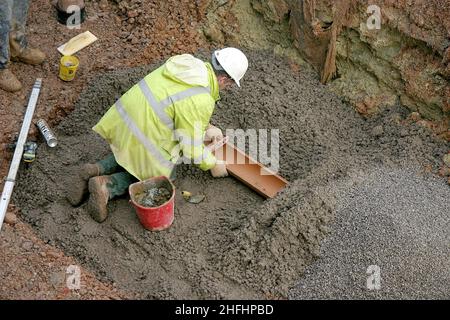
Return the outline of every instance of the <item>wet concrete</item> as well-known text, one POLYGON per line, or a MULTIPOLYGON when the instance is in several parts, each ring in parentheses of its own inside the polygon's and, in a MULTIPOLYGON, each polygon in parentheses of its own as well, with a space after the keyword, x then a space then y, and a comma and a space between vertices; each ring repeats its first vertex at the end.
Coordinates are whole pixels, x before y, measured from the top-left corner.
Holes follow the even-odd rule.
POLYGON ((280 174, 290 180, 290 186, 275 199, 265 200, 231 177, 215 180, 207 173, 186 165, 178 171, 175 222, 169 230, 158 233, 147 232, 140 225, 126 197, 112 201, 109 205, 110 216, 104 224, 98 224, 91 219, 84 204, 73 209, 64 198, 64 186, 69 183, 67 174, 70 167, 81 163, 97 161, 108 153, 108 145, 90 130, 110 105, 148 72, 153 66, 115 72, 99 77, 81 96, 73 113, 66 118, 56 130, 60 142, 58 148, 50 149, 41 144, 37 160, 30 169, 21 172, 14 199, 21 206, 23 219, 31 223, 44 240, 60 247, 102 278, 146 298, 274 298, 287 297, 290 288, 295 285, 307 267, 319 257, 321 244, 328 234, 336 213, 336 194, 329 191, 329 186, 349 177, 351 172, 376 165, 385 168, 403 167, 408 164, 437 170, 449 145, 434 139, 427 130, 414 124, 406 126, 400 123, 407 117, 407 109, 397 106, 369 119, 364 119, 321 84, 311 70, 292 71, 286 62, 270 54, 252 52, 250 56, 250 71, 242 83, 242 88, 221 93, 222 99, 217 106, 212 122, 223 129, 280 129, 280 174), (207 199, 196 206, 183 200, 181 190, 205 194, 207 199))

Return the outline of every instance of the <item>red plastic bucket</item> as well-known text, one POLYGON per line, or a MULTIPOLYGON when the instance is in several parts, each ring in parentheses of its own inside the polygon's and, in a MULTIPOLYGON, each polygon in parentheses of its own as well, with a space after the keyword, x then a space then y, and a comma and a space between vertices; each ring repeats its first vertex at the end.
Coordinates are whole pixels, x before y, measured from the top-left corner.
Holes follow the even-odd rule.
POLYGON ((151 231, 161 231, 170 227, 174 219, 174 209, 175 187, 169 179, 164 176, 160 176, 132 184, 129 188, 130 201, 135 208, 139 219, 144 228, 151 231), (162 187, 166 188, 172 194, 170 199, 165 203, 158 207, 145 207, 138 204, 135 199, 135 195, 155 187, 157 188, 162 187))

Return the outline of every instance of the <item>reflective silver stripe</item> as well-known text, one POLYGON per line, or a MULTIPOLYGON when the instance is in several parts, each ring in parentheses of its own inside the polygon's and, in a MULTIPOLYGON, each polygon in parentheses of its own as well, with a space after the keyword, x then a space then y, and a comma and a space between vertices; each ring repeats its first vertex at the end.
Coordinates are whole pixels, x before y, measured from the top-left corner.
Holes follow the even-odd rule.
POLYGON ((165 108, 177 102, 182 100, 196 95, 208 93, 210 94, 210 87, 193 87, 186 90, 179 92, 168 97, 161 101, 160 100, 161 107, 165 108))
POLYGON ((143 80, 139 82, 139 86, 141 89, 149 104, 160 119, 169 129, 173 130, 174 128, 174 124, 173 120, 169 117, 165 111, 164 112, 165 107, 157 101, 150 88, 146 82, 147 81, 143 80))
POLYGON ((150 154, 160 162, 160 164, 171 170, 173 169, 174 165, 173 163, 166 159, 164 157, 160 152, 156 146, 149 140, 137 126, 127 113, 119 99, 116 103, 116 108, 119 114, 124 122, 128 128, 132 133, 140 142, 147 150, 150 154))
POLYGON ((169 129, 173 130, 175 126, 174 125, 173 119, 170 118, 165 111, 165 109, 174 103, 193 96, 200 94, 210 93, 211 91, 210 87, 193 87, 183 91, 177 93, 166 98, 159 102, 156 99, 146 81, 144 79, 139 82, 139 86, 147 100, 149 104, 160 119, 169 129))

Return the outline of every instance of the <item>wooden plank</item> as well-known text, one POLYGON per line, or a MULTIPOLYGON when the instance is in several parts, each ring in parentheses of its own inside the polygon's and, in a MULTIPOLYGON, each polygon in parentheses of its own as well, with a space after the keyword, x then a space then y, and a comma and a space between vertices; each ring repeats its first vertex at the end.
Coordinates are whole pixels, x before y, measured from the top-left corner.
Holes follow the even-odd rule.
POLYGON ((215 155, 218 160, 222 160, 226 162, 227 169, 230 175, 236 178, 266 198, 273 198, 288 185, 288 181, 267 168, 263 165, 250 157, 230 143, 226 143, 220 148, 215 151, 215 155))

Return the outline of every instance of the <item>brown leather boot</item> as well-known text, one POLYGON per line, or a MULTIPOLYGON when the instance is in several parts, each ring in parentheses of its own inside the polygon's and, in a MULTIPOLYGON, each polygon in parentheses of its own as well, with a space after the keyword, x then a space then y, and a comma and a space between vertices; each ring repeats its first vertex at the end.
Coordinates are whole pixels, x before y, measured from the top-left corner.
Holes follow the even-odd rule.
POLYGON ((18 91, 22 89, 22 87, 21 83, 17 78, 10 70, 6 68, 7 69, 0 69, 0 89, 10 92, 14 92, 18 91))
POLYGON ((23 49, 15 39, 13 34, 10 34, 10 53, 12 61, 19 61, 27 64, 34 65, 38 65, 44 62, 46 58, 46 56, 41 50, 33 48, 28 47, 23 49))
POLYGON ((110 197, 110 193, 107 185, 112 182, 109 176, 100 176, 89 179, 89 188, 90 196, 88 204, 88 211, 94 220, 100 223, 105 221, 108 216, 107 205, 110 197))
POLYGON ((11 56, 11 60, 14 61, 19 61, 28 64, 33 65, 37 65, 41 64, 45 61, 46 57, 46 56, 41 50, 33 48, 26 48, 21 51, 19 55, 15 56, 11 56))
POLYGON ((85 164, 85 165, 74 168, 70 174, 71 178, 66 190, 66 197, 72 206, 76 206, 80 205, 88 191, 88 182, 90 178, 100 175, 100 167, 96 164, 85 164))

